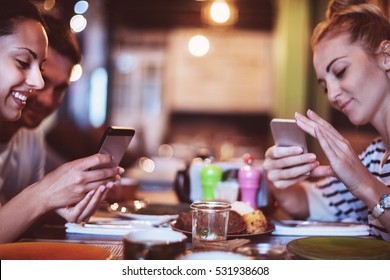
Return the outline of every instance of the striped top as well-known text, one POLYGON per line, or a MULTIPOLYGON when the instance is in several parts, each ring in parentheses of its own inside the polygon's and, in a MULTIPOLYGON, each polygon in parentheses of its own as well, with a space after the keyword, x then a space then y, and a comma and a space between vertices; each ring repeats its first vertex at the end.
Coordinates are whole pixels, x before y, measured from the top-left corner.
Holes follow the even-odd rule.
MULTIPOLYGON (((368 221, 369 209, 363 202, 351 194, 344 184, 334 177, 327 177, 315 183, 316 187, 321 193, 333 217, 330 217, 331 220, 348 221, 369 224, 370 228, 370 235, 390 241, 390 235, 380 224, 378 220, 368 221)), ((386 152, 383 142, 381 138, 376 138, 359 157, 368 170, 380 181, 388 187, 390 192, 390 159, 387 158, 382 168, 381 163, 386 152)))

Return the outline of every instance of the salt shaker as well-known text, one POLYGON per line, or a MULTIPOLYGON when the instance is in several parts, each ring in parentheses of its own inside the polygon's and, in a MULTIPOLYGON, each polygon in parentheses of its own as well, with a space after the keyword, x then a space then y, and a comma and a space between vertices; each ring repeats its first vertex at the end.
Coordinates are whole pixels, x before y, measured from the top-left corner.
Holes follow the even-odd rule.
POLYGON ((243 158, 245 166, 241 167, 238 173, 238 179, 241 195, 241 201, 248 203, 251 207, 255 209, 257 208, 256 202, 257 192, 259 187, 260 177, 261 175, 260 170, 253 166, 254 161, 253 157, 249 154, 244 154, 243 158))
POLYGON ((202 168, 200 172, 201 178, 201 182, 203 190, 203 200, 214 200, 215 198, 215 189, 218 183, 221 181, 222 177, 222 169, 218 166, 210 162, 209 162, 202 168))

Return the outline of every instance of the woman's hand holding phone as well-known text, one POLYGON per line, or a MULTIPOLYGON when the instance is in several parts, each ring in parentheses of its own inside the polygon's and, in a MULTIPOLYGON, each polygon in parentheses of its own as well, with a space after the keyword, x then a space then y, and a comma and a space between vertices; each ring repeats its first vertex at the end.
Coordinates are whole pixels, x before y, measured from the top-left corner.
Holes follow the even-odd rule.
POLYGON ((310 172, 318 166, 315 154, 309 153, 308 152, 304 133, 296 124, 295 120, 285 119, 273 119, 271 122, 271 130, 276 144, 268 149, 265 154, 264 168, 267 172, 267 178, 278 188, 286 188, 294 184, 307 178, 310 174, 310 172))
POLYGON ((109 154, 112 156, 113 160, 112 164, 108 165, 103 165, 92 168, 97 169, 107 167, 111 167, 118 166, 124 155, 129 145, 135 134, 135 130, 131 128, 123 127, 111 126, 107 127, 99 143, 98 154, 109 154))

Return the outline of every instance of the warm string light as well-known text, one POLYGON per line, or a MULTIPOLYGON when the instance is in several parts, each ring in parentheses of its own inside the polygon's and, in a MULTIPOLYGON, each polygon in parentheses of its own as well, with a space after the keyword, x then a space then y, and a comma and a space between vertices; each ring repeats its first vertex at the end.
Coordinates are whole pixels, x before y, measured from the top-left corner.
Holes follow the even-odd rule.
POLYGON ((197 57, 200 57, 206 55, 209 50, 209 41, 205 36, 201 35, 195 35, 189 40, 188 47, 189 52, 193 55, 197 57))
POLYGON ((202 17, 204 22, 211 25, 223 26, 227 26, 232 25, 236 22, 237 18, 237 10, 235 6, 232 1, 224 0, 215 0, 210 3, 205 4, 204 8, 202 10, 202 17))
POLYGON ((213 21, 219 24, 223 24, 227 22, 229 19, 231 15, 230 9, 228 4, 223 0, 216 0, 211 4, 210 11, 210 16, 213 21))

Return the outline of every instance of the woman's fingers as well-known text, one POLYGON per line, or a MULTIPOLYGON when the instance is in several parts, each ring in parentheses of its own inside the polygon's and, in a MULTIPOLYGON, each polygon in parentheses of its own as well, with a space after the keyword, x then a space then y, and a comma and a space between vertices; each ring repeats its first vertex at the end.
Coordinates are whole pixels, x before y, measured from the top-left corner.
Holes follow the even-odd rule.
POLYGON ((305 116, 297 112, 295 114, 295 118, 298 126, 307 133, 313 137, 315 137, 315 133, 314 129, 317 124, 313 121, 309 119, 305 116))
POLYGON ((272 159, 272 160, 277 159, 283 158, 291 156, 300 155, 304 152, 303 151, 302 147, 298 146, 285 147, 273 146, 268 149, 267 150, 265 154, 265 158, 272 159))
POLYGON ((329 123, 319 116, 313 111, 309 109, 307 112, 308 117, 314 121, 325 130, 331 134, 331 135, 329 136, 334 137, 342 141, 344 141, 344 137, 329 123))
POLYGON ((317 138, 315 131, 316 126, 320 126, 325 130, 330 133, 331 137, 337 138, 338 139, 342 141, 344 141, 344 137, 330 124, 311 110, 307 110, 307 117, 299 113, 295 113, 295 116, 298 126, 313 137, 317 138))
POLYGON ((107 154, 94 154, 94 155, 84 158, 74 161, 74 162, 78 167, 78 169, 85 170, 93 169, 99 166, 109 166, 113 163, 113 159, 111 155, 107 154))
POLYGON ((335 177, 336 175, 331 167, 332 166, 326 165, 323 166, 321 165, 312 170, 310 174, 313 177, 326 177, 330 176, 335 177))
POLYGON ((271 160, 265 160, 263 164, 263 166, 266 170, 281 169, 287 169, 291 167, 304 165, 305 164, 311 164, 316 161, 316 157, 315 154, 309 153, 305 154, 304 154, 296 156, 291 156, 283 158, 271 160))
POLYGON ((266 155, 263 166, 266 171, 267 177, 269 181, 279 188, 285 188, 299 181, 307 178, 312 170, 317 167, 319 163, 317 162, 315 153, 301 153, 303 152, 301 147, 281 147, 273 146, 266 151, 266 155))
POLYGON ((94 193, 92 197, 87 204, 88 205, 85 205, 77 219, 77 223, 83 222, 87 222, 89 219, 98 208, 100 205, 105 195, 108 191, 108 189, 103 186, 100 186, 98 190, 94 193))
POLYGON ((57 209, 56 212, 69 222, 78 222, 78 218, 89 202, 92 198, 95 192, 93 189, 92 191, 88 192, 79 202, 72 206, 65 207, 57 209))
POLYGON ((276 188, 280 189, 284 189, 289 187, 295 184, 308 178, 308 175, 303 175, 298 177, 286 179, 283 180, 271 181, 276 188))

